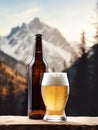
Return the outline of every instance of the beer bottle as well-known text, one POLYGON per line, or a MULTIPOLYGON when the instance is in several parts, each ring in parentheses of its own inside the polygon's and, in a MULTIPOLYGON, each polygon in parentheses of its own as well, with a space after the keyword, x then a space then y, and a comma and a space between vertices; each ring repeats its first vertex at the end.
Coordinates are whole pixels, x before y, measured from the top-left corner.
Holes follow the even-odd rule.
POLYGON ((47 70, 47 65, 43 56, 42 45, 42 36, 41 34, 37 34, 36 37, 35 47, 34 51, 35 50, 33 58, 31 62, 30 61, 29 70, 29 76, 28 91, 28 117, 31 119, 42 119, 45 113, 45 107, 42 99, 41 92, 41 73, 46 72, 47 70))

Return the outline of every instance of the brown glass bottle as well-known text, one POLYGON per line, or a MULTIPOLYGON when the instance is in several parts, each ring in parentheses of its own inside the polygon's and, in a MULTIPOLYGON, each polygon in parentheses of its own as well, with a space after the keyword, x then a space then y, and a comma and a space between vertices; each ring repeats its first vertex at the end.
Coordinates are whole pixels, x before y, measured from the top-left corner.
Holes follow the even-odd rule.
POLYGON ((43 55, 42 40, 42 36, 41 34, 37 34, 36 37, 35 47, 34 51, 35 50, 33 58, 29 66, 29 76, 28 91, 28 115, 30 119, 42 119, 45 113, 45 107, 42 99, 41 92, 41 73, 43 73, 47 71, 47 65, 44 59, 43 55))

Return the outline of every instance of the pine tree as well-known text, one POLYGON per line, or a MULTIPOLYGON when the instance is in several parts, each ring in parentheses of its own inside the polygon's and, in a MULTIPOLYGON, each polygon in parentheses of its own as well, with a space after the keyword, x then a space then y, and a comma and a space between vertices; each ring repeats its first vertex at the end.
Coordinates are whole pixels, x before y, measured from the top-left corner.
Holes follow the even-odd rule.
POLYGON ((81 35, 81 42, 80 49, 83 55, 85 53, 85 49, 86 41, 85 35, 85 31, 83 31, 81 35))

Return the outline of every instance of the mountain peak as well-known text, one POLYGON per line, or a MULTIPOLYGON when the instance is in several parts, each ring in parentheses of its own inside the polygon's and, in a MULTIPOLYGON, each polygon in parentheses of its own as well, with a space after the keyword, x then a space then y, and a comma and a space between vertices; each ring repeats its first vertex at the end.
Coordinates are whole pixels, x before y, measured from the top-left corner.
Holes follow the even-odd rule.
POLYGON ((41 20, 37 17, 32 21, 35 23, 39 23, 40 21, 41 20))
POLYGON ((39 18, 37 17, 35 17, 30 23, 30 25, 34 25, 35 24, 39 25, 41 23, 39 18))
POLYGON ((28 24, 23 23, 21 27, 21 30, 24 30, 28 28, 27 25, 28 24))
POLYGON ((10 33, 7 37, 9 40, 11 36, 12 37, 18 30, 19 32, 20 27, 18 26, 13 28, 12 28, 10 33))
POLYGON ((22 27, 21 25, 22 28, 26 27, 26 25, 23 21, 22 27))
POLYGON ((39 30, 43 28, 43 27, 42 23, 38 17, 35 18, 30 22, 29 27, 32 31, 33 29, 34 28, 36 29, 34 30, 39 30))

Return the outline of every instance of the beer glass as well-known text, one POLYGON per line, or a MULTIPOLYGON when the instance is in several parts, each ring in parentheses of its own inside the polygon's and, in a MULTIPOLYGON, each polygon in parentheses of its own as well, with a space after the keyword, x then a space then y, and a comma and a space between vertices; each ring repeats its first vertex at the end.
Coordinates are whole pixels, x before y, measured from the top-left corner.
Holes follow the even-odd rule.
POLYGON ((43 120, 50 121, 58 122, 65 121, 66 119, 65 108, 67 101, 69 93, 69 84, 67 76, 67 73, 54 72, 52 73, 44 73, 43 76, 41 86, 41 92, 44 103, 46 108, 46 112, 44 116, 43 120))

